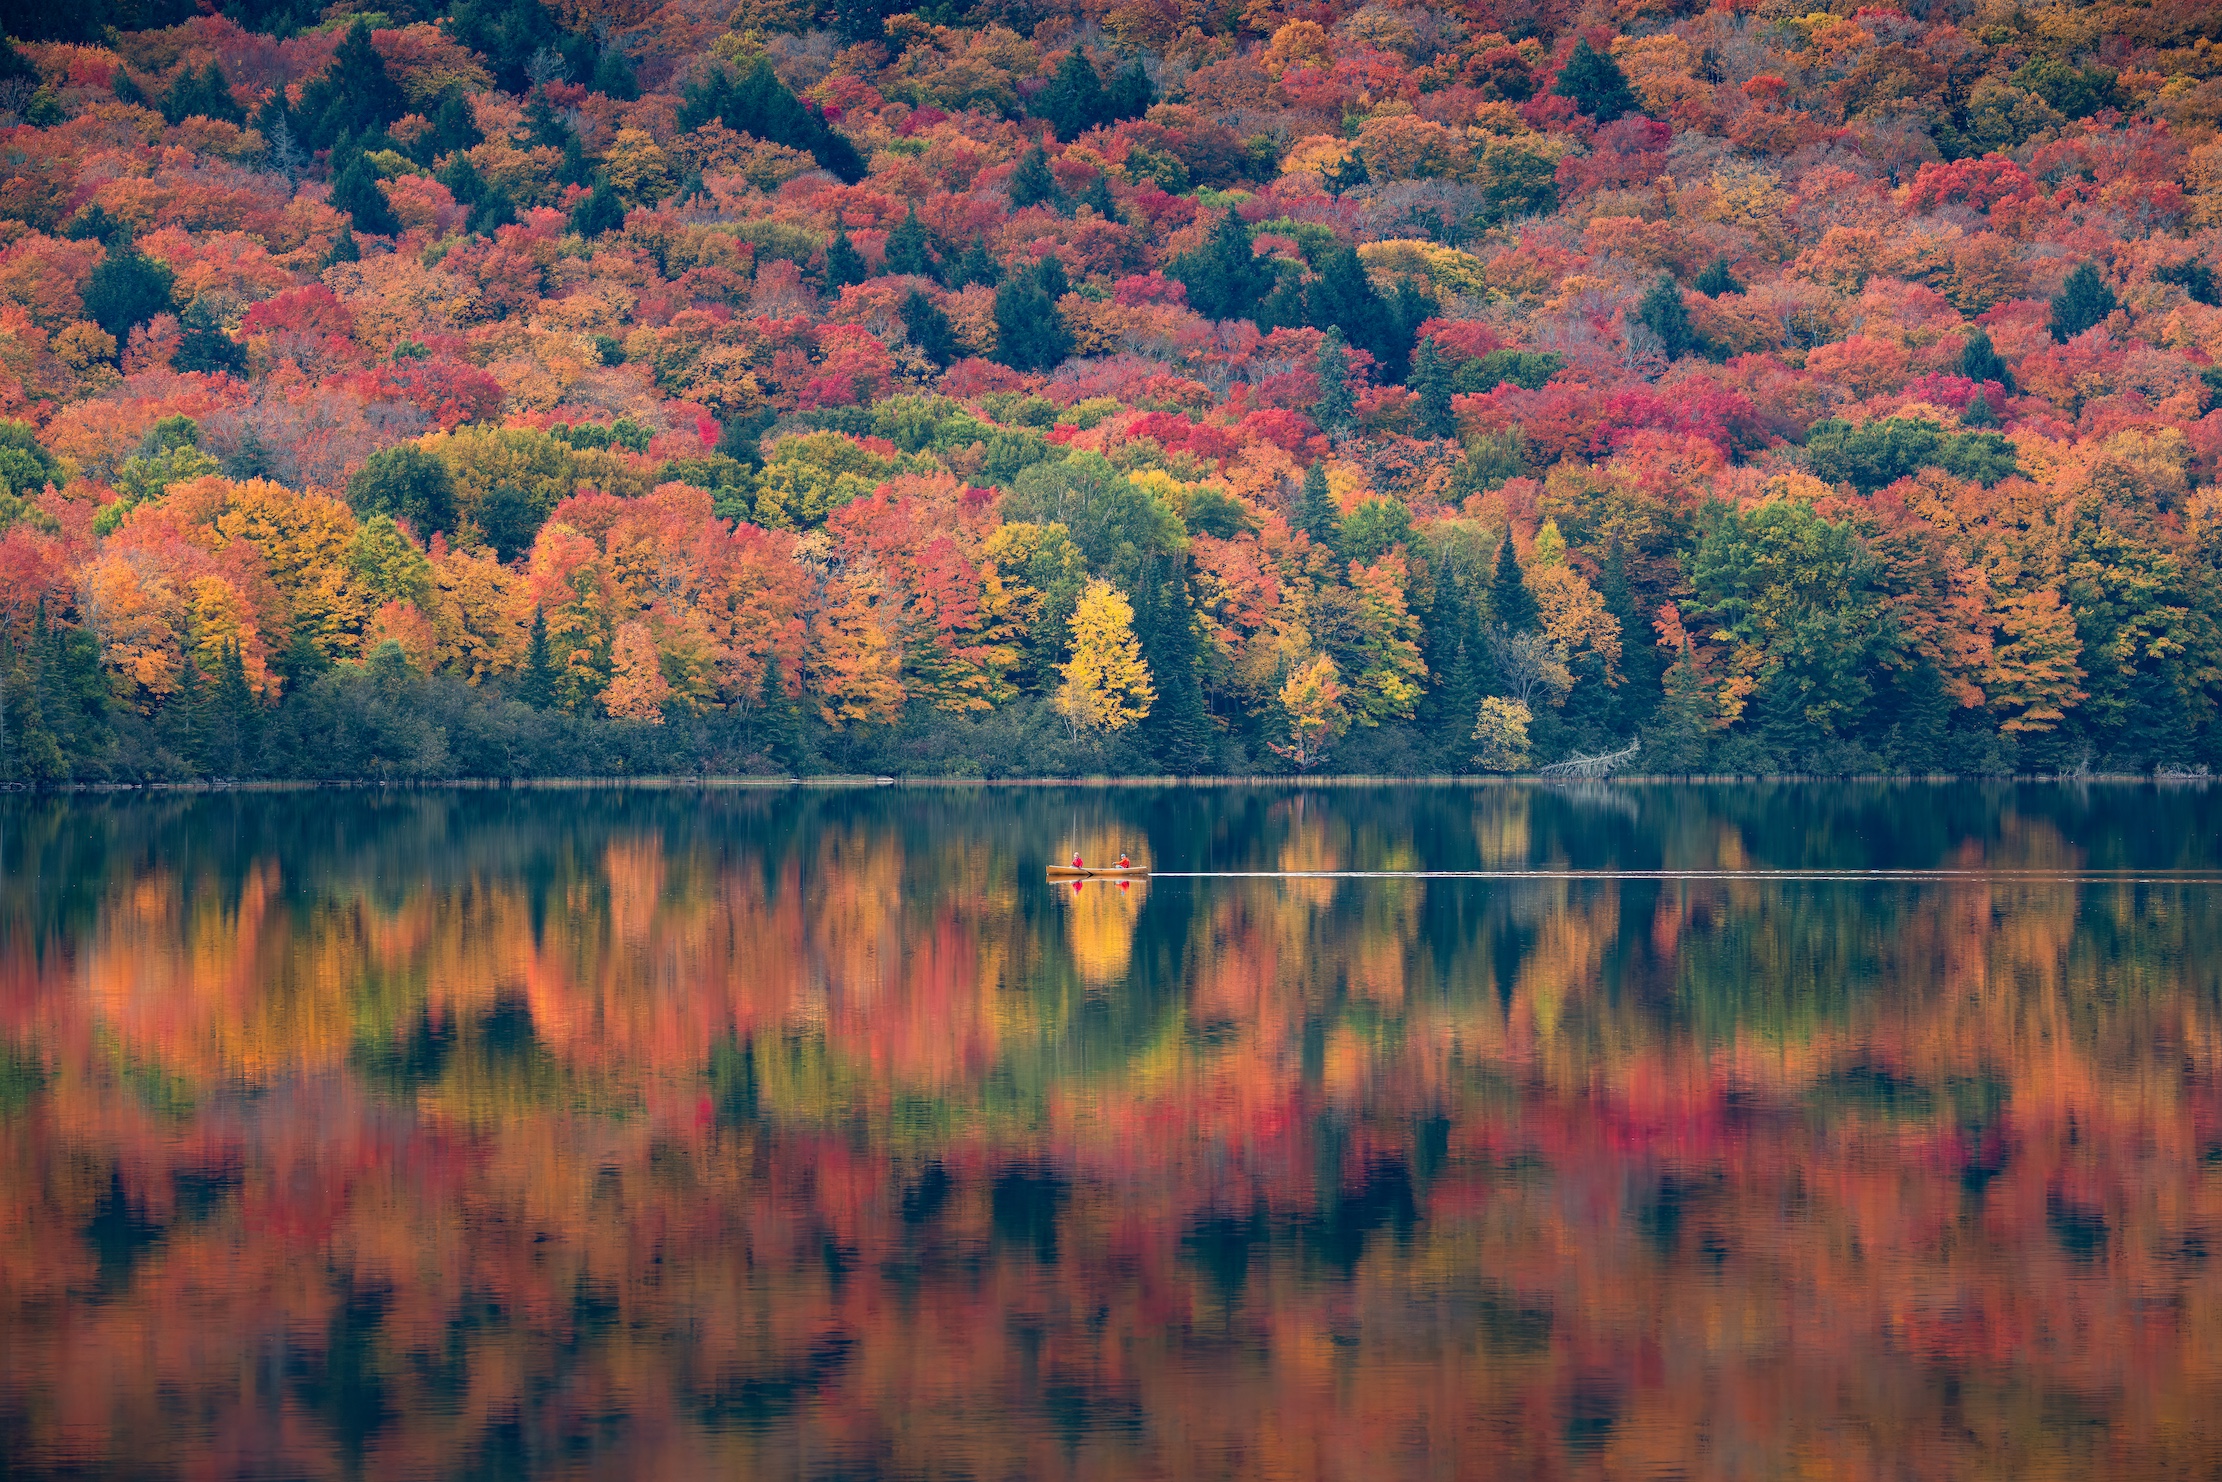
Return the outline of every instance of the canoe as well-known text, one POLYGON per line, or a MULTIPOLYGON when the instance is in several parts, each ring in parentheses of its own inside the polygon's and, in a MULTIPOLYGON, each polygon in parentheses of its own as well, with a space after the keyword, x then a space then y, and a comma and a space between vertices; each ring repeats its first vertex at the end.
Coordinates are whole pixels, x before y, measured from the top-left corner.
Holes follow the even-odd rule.
POLYGON ((1118 879, 1133 879, 1148 878, 1150 871, 1145 867, 1076 867, 1060 865, 1048 866, 1048 878, 1055 880, 1069 880, 1095 878, 1118 879))

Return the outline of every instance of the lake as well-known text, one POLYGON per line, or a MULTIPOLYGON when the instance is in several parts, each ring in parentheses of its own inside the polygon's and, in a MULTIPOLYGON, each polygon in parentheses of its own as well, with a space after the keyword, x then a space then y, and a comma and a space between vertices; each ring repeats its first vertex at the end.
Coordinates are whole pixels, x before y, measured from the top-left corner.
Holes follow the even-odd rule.
POLYGON ((0 1474, 159 1477, 1373 1477, 2186 1476, 2222 1467, 2222 929, 2222 790, 2147 785, 1471 786, 361 791, 0 799, 0 1474), (1131 885, 1045 881, 1075 851, 1167 872, 1131 885))

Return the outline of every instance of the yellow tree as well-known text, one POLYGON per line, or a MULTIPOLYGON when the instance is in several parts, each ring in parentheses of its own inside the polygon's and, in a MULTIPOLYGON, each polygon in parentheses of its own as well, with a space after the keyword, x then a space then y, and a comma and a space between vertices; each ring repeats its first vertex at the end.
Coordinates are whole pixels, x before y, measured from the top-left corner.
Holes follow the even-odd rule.
POLYGON ((1072 620, 1071 658, 1063 668, 1064 679, 1055 701, 1077 740, 1082 731, 1119 731, 1146 717, 1157 695, 1132 627, 1133 608, 1125 596, 1108 582, 1096 578, 1084 588, 1072 620))
POLYGON ((1344 702, 1345 693, 1336 664, 1327 654, 1318 654, 1292 671, 1280 692, 1280 701, 1288 720, 1289 742, 1272 744, 1275 751, 1290 760, 1301 771, 1316 765, 1349 728, 1350 717, 1344 702))

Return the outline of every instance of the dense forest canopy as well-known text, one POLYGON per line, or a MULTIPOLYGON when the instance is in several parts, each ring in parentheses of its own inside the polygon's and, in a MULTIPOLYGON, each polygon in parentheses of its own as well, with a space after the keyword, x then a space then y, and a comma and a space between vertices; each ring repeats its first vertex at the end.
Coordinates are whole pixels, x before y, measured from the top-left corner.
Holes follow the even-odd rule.
POLYGON ((1909 10, 1649 0, 1170 4, 978 0, 892 14, 884 0, 490 0, 342 2, 0 1, 0 781, 671 770, 1510 771, 1637 742, 1649 771, 2186 769, 2221 762, 2222 320, 2222 7, 1909 2, 1909 10))

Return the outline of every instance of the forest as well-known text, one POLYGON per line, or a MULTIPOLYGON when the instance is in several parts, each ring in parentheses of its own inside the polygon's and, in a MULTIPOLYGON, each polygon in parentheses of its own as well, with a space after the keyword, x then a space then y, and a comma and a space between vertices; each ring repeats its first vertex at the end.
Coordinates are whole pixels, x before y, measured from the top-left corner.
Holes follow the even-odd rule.
POLYGON ((0 786, 160 780, 821 772, 985 775, 1513 772, 1614 751, 1645 773, 2196 773, 2222 763, 2222 285, 2222 7, 1961 0, 1807 9, 1773 0, 947 0, 897 13, 889 0, 229 0, 0 1, 0 786))

